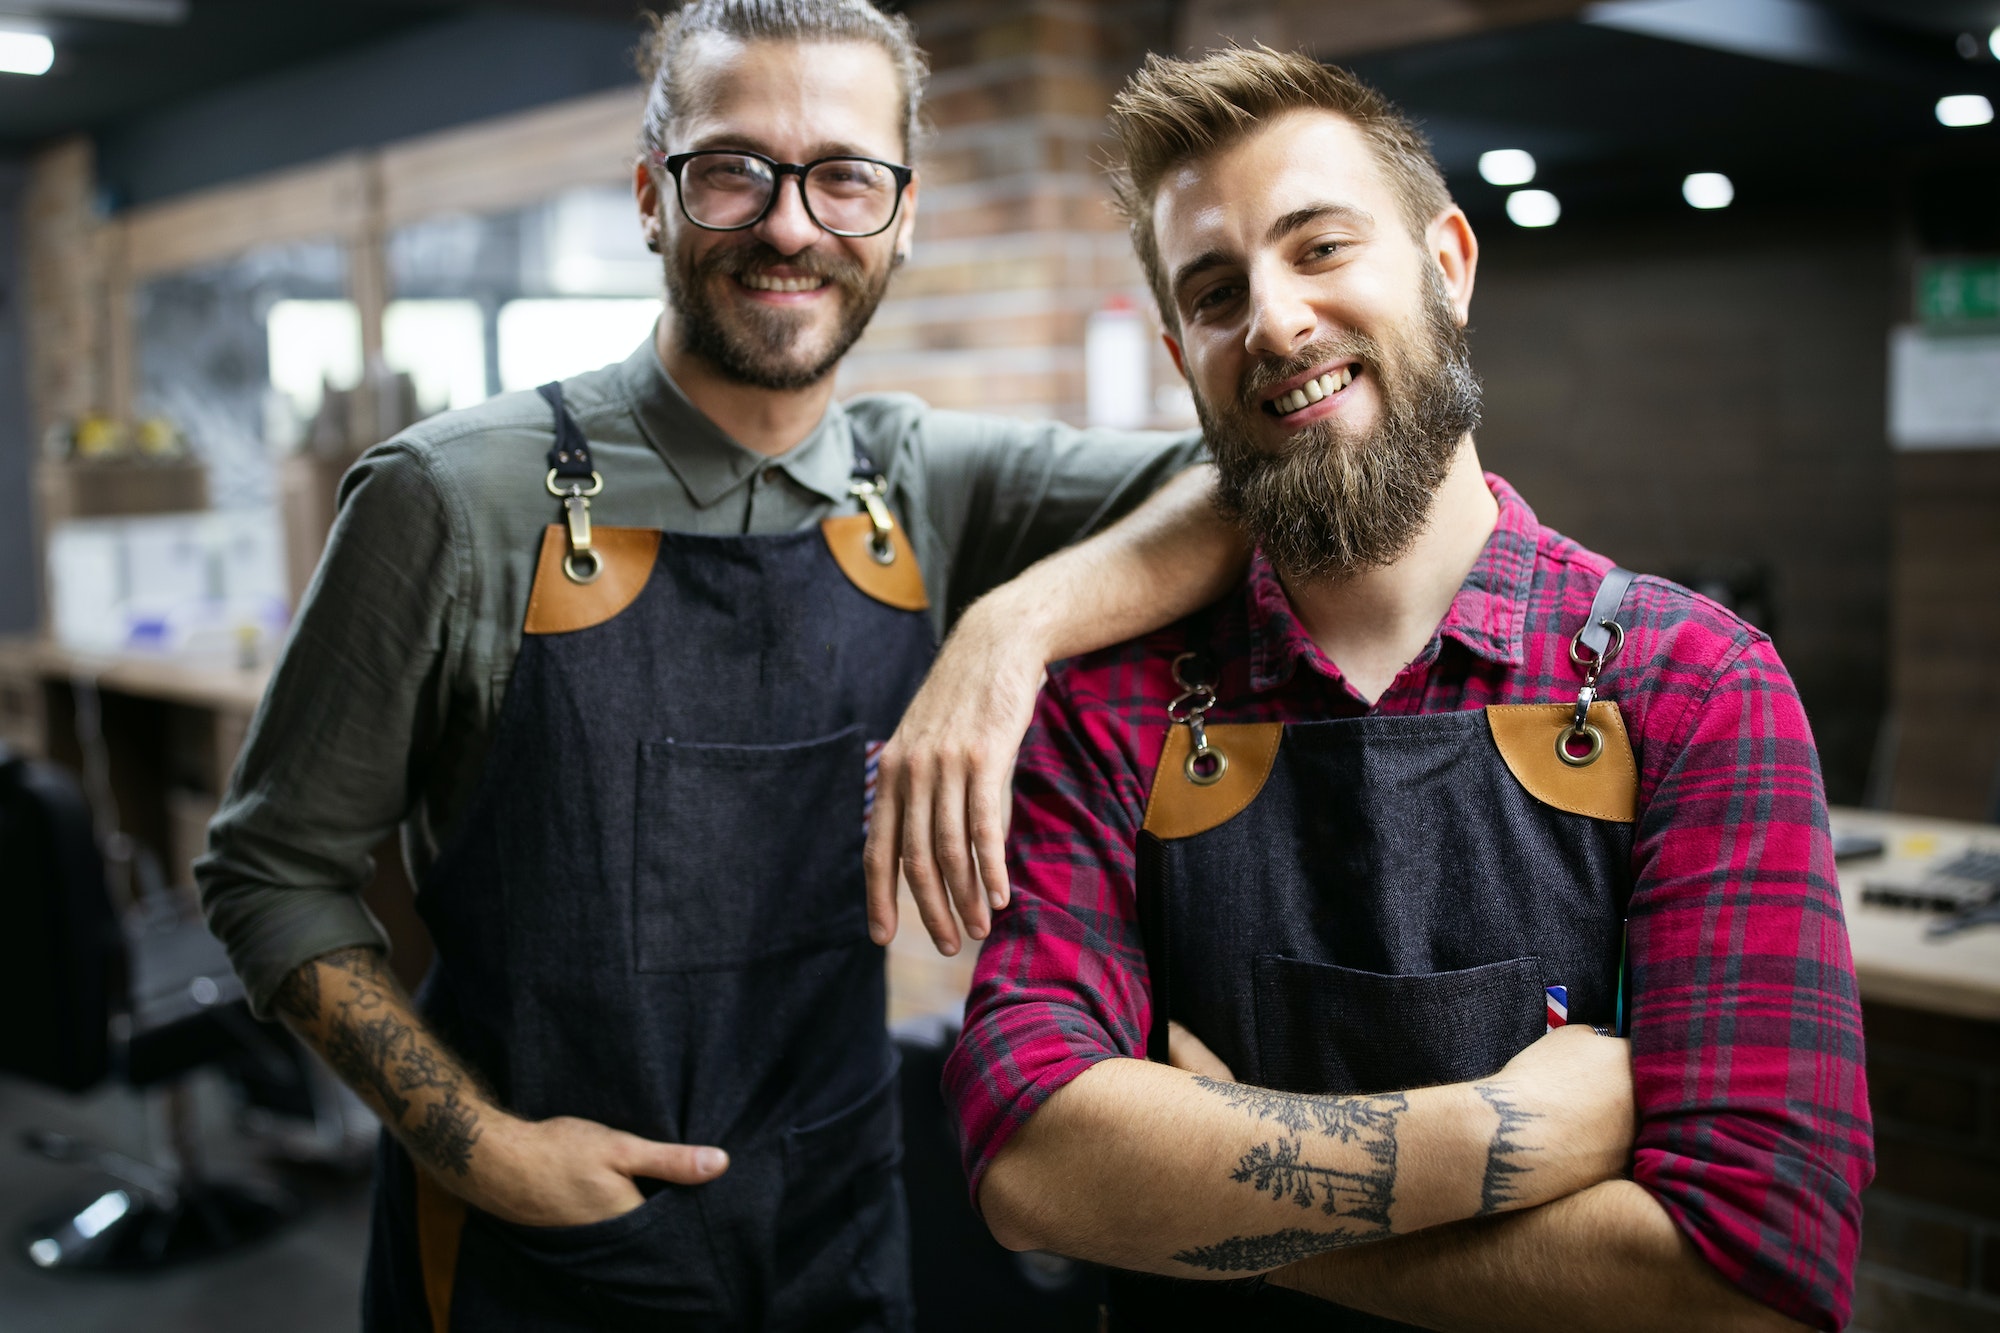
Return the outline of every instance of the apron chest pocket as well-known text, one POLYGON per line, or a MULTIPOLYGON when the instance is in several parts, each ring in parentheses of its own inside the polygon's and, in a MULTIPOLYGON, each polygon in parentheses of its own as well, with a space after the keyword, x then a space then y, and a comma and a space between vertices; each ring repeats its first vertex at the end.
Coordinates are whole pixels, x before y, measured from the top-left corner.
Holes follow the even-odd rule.
POLYGON ((1545 1032, 1547 1023, 1541 959, 1533 956, 1437 974, 1384 975, 1275 955, 1254 959, 1254 997, 1262 1083, 1282 1090, 1335 1094, 1372 1093, 1486 1078, 1545 1032))
POLYGON ((788 745, 749 746, 664 742, 640 744, 634 887, 635 968, 642 972, 712 971, 737 968, 792 952, 848 946, 867 941, 861 855, 864 744, 859 726, 829 736, 788 745))

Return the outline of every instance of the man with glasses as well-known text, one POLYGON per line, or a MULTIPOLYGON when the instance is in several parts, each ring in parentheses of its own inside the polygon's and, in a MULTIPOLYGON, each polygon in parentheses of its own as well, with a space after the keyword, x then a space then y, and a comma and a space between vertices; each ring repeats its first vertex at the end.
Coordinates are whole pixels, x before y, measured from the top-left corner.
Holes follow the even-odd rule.
POLYGON ((369 1101, 385 1122, 365 1307, 372 1329, 907 1328, 910 1317, 892 1048, 884 1031, 883 958, 899 856, 941 949, 982 934, 1005 889, 996 869, 1006 775, 1044 663, 1160 624, 1218 594, 1241 555, 1208 508, 1206 476, 1182 478, 1120 526, 1035 567, 964 613, 899 741, 884 753, 952 612, 1140 500, 1195 459, 1197 438, 1124 435, 935 411, 899 394, 834 403, 832 371, 865 327, 910 239, 918 187, 908 161, 922 69, 907 26, 858 0, 701 0, 659 26, 636 185, 646 243, 663 256, 671 313, 625 363, 429 420, 370 452, 344 480, 340 517, 199 868, 206 906, 261 1011, 279 1014, 369 1101), (358 898, 371 847, 399 823, 438 960, 415 1002, 384 969, 381 935, 358 898), (874 790, 872 867, 879 892, 863 902, 863 829, 874 790))

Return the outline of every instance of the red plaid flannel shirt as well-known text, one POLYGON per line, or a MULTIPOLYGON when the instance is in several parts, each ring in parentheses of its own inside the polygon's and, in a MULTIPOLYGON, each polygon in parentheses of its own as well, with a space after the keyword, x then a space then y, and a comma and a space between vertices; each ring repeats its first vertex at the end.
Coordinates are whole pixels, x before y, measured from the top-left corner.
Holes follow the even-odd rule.
MULTIPOLYGON (((1623 602, 1624 645, 1599 686, 1622 710, 1641 769, 1629 919, 1633 1051, 1640 1126, 1633 1172, 1725 1279, 1789 1316, 1827 1328, 1847 1320, 1864 1189, 1874 1170, 1860 1012, 1815 747, 1795 689, 1767 637, 1714 604, 1665 581, 1640 577, 1623 602)), ((1102 1058, 1144 1058, 1151 994, 1134 905, 1135 848, 1175 689, 1169 666, 1186 633, 1180 627, 1054 667, 1019 757, 1009 857, 1015 897, 980 954, 962 1036, 944 1074, 973 1190, 995 1154, 1050 1094, 1102 1058)), ((1433 640, 1375 703, 1376 714, 1402 715, 1572 700, 1581 680, 1566 651, 1610 562, 1541 525, 1513 489, 1489 474, 1500 521, 1433 640)), ((1218 643, 1230 644, 1210 722, 1317 721, 1370 711, 1298 624, 1275 573, 1260 555, 1220 611, 1218 643)))

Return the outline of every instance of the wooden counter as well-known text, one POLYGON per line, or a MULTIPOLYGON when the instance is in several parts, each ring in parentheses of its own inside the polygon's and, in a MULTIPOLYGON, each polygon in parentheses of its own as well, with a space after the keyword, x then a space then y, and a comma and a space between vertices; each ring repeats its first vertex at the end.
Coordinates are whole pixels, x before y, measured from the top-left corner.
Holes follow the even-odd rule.
POLYGON ((1885 854, 1841 863, 1839 875, 1862 999, 1984 1021, 2000 1021, 2000 925, 1978 925, 1939 940, 1925 938, 1925 930, 1938 914, 1863 903, 1863 886, 1871 878, 1914 879, 1927 866, 1939 864, 1975 847, 2000 851, 2000 826, 1965 823, 1859 809, 1835 808, 1830 812, 1835 833, 1868 834, 1884 840, 1885 854))

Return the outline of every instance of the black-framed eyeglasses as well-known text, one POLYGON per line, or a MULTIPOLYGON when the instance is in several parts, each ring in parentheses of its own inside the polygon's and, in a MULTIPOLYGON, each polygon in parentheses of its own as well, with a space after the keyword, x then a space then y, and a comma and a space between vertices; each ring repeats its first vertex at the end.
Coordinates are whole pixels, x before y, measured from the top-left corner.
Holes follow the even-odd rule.
POLYGON ((668 155, 655 152, 652 156, 674 178, 682 214, 696 226, 721 232, 752 228, 768 214, 776 198, 778 185, 788 175, 799 177, 805 211, 816 225, 834 235, 850 238, 873 236, 885 230, 895 221, 903 192, 915 174, 908 166, 863 157, 834 156, 803 163, 783 163, 749 150, 702 150, 668 155))

